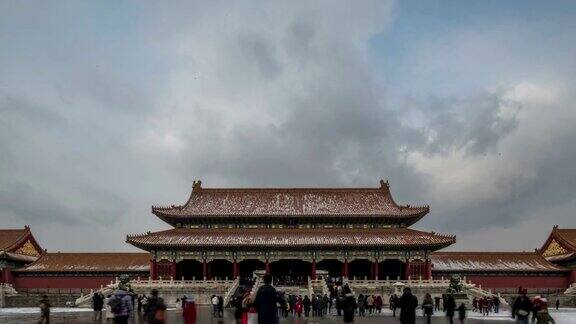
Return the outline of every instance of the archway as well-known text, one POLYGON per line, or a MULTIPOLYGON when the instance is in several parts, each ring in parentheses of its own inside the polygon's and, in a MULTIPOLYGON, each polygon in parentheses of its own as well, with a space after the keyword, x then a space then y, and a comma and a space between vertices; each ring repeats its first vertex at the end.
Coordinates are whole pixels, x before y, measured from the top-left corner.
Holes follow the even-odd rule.
POLYGON ((209 272, 208 277, 213 279, 215 278, 224 279, 225 277, 229 278, 229 279, 233 277, 233 263, 227 260, 223 259, 216 259, 209 262, 209 268, 208 266, 209 272))
POLYGON ((203 279, 203 263, 196 260, 183 260, 177 263, 177 279, 181 279, 183 276, 185 280, 191 280, 194 278, 198 280, 203 279))
POLYGON ((379 279, 385 280, 387 276, 390 280, 405 279, 405 263, 399 260, 395 259, 386 260, 379 263, 379 273, 378 275, 379 279))
POLYGON ((239 273, 242 278, 252 278, 253 276, 253 272, 257 270, 264 270, 265 268, 265 263, 259 260, 255 259, 246 259, 239 262, 238 263, 239 269, 239 273))
POLYGON ((355 277, 358 279, 362 279, 366 278, 370 279, 372 274, 372 269, 373 263, 370 261, 366 259, 357 259, 350 262, 349 263, 349 278, 353 278, 355 277))
POLYGON ((341 276, 342 274, 342 264, 344 263, 336 259, 325 259, 318 262, 317 263, 317 269, 320 270, 324 270, 328 271, 329 278, 330 277, 337 278, 341 276))
POLYGON ((274 276, 275 284, 280 286, 285 285, 302 285, 307 283, 307 279, 311 274, 311 263, 309 262, 298 259, 285 259, 276 261, 270 263, 270 273, 274 276))

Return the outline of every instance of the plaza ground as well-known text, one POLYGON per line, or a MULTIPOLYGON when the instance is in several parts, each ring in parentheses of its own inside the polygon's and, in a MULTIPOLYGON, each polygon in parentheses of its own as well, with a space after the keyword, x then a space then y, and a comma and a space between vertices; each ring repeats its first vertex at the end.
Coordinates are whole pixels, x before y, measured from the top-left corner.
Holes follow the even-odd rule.
MULTIPOLYGON (((54 308, 52 312, 51 324, 92 324, 97 323, 92 320, 93 313, 89 309, 61 308, 54 308)), ((19 324, 36 323, 38 318, 38 310, 35 308, 5 308, 0 310, 0 323, 13 324, 19 324)), ((212 317, 210 308, 205 306, 199 307, 199 315, 198 324, 225 324, 234 323, 233 318, 233 314, 231 310, 227 310, 223 319, 212 317)), ((486 318, 482 318, 476 313, 469 313, 470 317, 465 322, 469 324, 486 323, 514 323, 506 310, 498 315, 492 314, 486 318)), ((281 323, 288 324, 317 324, 342 323, 341 318, 331 315, 321 319, 317 318, 301 318, 289 316, 288 318, 282 319, 281 323)), ((398 318, 393 318, 388 311, 381 315, 374 315, 356 319, 355 323, 365 324, 388 323, 399 323, 398 318)), ((576 323, 576 309, 570 308, 557 311, 552 310, 552 315, 558 324, 571 324, 576 323)), ((178 324, 183 323, 181 319, 179 310, 170 310, 168 313, 168 324, 178 324)), ((433 324, 448 323, 442 312, 433 317, 433 324)), ((138 318, 134 318, 130 323, 138 324, 145 322, 138 318)), ((425 318, 419 317, 416 323, 425 323, 425 318)))

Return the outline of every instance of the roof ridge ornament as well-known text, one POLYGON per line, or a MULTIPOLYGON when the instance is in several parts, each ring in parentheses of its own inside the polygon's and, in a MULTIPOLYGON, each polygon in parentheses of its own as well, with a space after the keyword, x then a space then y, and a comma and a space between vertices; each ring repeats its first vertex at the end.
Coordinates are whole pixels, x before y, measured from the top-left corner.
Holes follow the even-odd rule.
POLYGON ((384 181, 382 178, 380 181, 380 189, 389 189, 389 182, 388 180, 384 181))
POLYGON ((196 192, 202 189, 201 186, 202 182, 199 180, 197 181, 193 181, 193 185, 192 186, 193 192, 196 192))

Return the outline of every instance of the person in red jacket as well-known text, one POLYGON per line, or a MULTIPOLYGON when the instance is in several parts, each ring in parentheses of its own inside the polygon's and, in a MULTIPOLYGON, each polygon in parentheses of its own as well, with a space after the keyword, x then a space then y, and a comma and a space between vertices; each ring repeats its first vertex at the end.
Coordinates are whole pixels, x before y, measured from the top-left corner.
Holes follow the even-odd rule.
POLYGON ((187 324, 196 324, 197 315, 197 311, 195 302, 191 296, 186 296, 183 307, 183 313, 184 323, 187 324))

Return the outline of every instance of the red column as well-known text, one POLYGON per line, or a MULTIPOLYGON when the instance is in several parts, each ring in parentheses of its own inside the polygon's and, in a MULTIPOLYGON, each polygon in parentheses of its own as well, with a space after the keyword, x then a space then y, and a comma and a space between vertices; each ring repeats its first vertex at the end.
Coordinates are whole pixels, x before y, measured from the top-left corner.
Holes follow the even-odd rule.
POLYGON ((7 267, 4 267, 0 274, 0 282, 9 284, 14 285, 14 280, 11 268, 7 267))
POLYGON ((205 280, 208 279, 208 265, 206 259, 203 260, 202 270, 203 274, 203 278, 201 279, 205 280))
POLYGON ((378 259, 375 259, 373 269, 373 279, 376 280, 378 279, 379 269, 379 264, 378 259))
POLYGON ((428 259, 426 259, 425 264, 425 276, 424 276, 426 280, 428 280, 432 278, 432 265, 430 260, 428 259))
POLYGON ((234 279, 238 277, 239 276, 239 272, 237 260, 235 258, 233 261, 233 277, 234 279))
POLYGON ((171 275, 172 279, 176 279, 177 271, 177 264, 175 260, 174 259, 171 263, 171 275))
POLYGON ((150 262, 150 276, 151 280, 157 280, 158 278, 158 273, 157 260, 153 259, 150 262))
POLYGON ((576 283, 576 270, 572 270, 570 274, 569 283, 569 284, 576 283))
POLYGON ((342 276, 344 277, 348 277, 349 276, 348 267, 348 260, 347 257, 344 261, 343 266, 342 276))
POLYGON ((269 261, 270 260, 266 259, 265 264, 265 273, 268 274, 270 273, 270 266, 269 261))
POLYGON ((411 277, 411 268, 410 261, 408 260, 406 260, 405 265, 405 278, 403 279, 407 280, 410 275, 411 277))
POLYGON ((316 279, 316 259, 313 259, 311 265, 311 279, 316 279))

